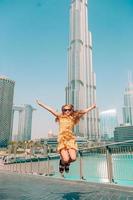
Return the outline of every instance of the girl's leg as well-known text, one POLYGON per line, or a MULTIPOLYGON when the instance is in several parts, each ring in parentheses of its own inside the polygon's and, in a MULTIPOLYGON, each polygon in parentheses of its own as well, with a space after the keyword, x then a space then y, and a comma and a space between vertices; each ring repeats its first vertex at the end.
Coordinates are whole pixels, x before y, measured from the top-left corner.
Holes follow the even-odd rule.
POLYGON ((60 173, 63 173, 67 164, 68 164, 70 159, 68 151, 66 149, 62 149, 60 152, 61 158, 59 162, 59 169, 60 173))
POLYGON ((74 149, 68 149, 67 152, 68 150, 69 160, 68 162, 65 166, 65 172, 68 173, 69 171, 69 169, 70 163, 75 161, 76 159, 76 150, 74 149))
POLYGON ((66 164, 68 163, 70 158, 68 150, 64 149, 63 148, 60 152, 61 158, 63 163, 66 164))
POLYGON ((69 162, 73 162, 76 161, 76 150, 74 149, 70 149, 68 150, 69 156, 69 162))
POLYGON ((63 173, 65 168, 65 172, 68 173, 69 171, 69 167, 70 163, 75 161, 76 159, 76 150, 75 149, 71 149, 65 150, 67 149, 62 149, 60 152, 61 158, 59 167, 59 171, 62 173, 63 173))

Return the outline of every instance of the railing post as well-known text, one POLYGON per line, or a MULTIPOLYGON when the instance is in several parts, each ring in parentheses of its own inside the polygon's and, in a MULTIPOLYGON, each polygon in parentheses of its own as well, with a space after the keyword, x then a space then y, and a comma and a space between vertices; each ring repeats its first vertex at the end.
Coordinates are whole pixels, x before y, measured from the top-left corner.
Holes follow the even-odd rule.
POLYGON ((32 174, 33 173, 32 164, 32 158, 30 158, 30 173, 32 174))
POLYGON ((21 164, 21 159, 20 161, 20 172, 18 173, 22 173, 21 164))
POLYGON ((106 152, 107 164, 107 168, 108 178, 110 183, 114 183, 113 174, 112 162, 112 158, 111 147, 110 149, 107 145, 106 148, 106 152))
POLYGON ((19 172, 17 171, 18 169, 18 163, 16 161, 16 172, 19 172))
POLYGON ((81 151, 79 151, 79 155, 80 169, 80 179, 84 180, 82 179, 84 179, 83 174, 83 162, 82 155, 81 151))
POLYGON ((50 172, 50 158, 48 154, 47 161, 47 173, 48 171, 47 175, 49 176, 50 172))
POLYGON ((38 158, 38 170, 37 168, 38 174, 40 174, 40 165, 39 156, 38 158))
POLYGON ((25 159, 25 164, 24 162, 25 168, 25 173, 27 173, 27 168, 26 157, 25 159))
POLYGON ((10 168, 9 166, 9 171, 11 171, 11 164, 9 164, 10 168))

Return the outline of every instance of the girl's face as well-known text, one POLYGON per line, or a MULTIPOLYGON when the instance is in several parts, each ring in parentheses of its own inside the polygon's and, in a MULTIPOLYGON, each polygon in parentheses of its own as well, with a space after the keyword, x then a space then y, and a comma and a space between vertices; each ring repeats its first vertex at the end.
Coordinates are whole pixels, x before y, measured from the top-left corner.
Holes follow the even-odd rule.
POLYGON ((68 116, 70 116, 72 114, 73 110, 70 106, 64 106, 62 110, 63 114, 64 114, 68 116))

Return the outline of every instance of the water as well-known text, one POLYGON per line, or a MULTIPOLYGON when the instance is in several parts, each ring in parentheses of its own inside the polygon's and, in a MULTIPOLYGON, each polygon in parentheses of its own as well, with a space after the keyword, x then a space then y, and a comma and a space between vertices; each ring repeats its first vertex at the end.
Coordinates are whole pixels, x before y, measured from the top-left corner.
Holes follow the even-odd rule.
POLYGON ((122 185, 128 185, 133 186, 133 155, 131 154, 122 154, 120 155, 114 155, 113 158, 113 169, 114 179, 117 184, 122 185))
MULTIPOLYGON (((109 183, 108 176, 108 171, 106 159, 106 155, 104 154, 94 154, 92 155, 91 155, 83 157, 82 166, 83 177, 86 181, 93 182, 109 183)), ((115 154, 111 156, 113 157, 112 158, 113 174, 114 184, 129 186, 133 186, 133 155, 131 154, 115 154)), ((80 178, 80 162, 79 157, 76 162, 72 163, 70 167, 70 171, 67 175, 66 173, 65 176, 67 179, 79 180, 80 178)), ((55 177, 60 177, 60 175, 58 171, 58 160, 52 160, 50 161, 54 168, 55 173, 55 177)))

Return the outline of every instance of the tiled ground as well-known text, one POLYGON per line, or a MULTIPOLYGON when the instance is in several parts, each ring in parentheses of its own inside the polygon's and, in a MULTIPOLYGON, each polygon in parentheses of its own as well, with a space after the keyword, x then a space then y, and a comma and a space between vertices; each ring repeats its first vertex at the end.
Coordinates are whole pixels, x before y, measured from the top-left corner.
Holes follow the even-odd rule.
POLYGON ((114 186, 102 184, 94 184, 81 181, 69 181, 62 178, 60 179, 50 177, 46 177, 33 175, 24 175, 11 173, 7 172, 2 172, 1 170, 0 175, 0 200, 133 200, 133 188, 114 186))

